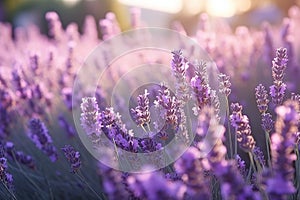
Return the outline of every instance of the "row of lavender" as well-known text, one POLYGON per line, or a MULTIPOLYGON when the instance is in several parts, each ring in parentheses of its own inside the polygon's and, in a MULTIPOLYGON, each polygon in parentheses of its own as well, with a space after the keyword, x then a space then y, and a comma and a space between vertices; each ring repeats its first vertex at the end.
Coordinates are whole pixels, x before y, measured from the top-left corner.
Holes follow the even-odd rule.
MULTIPOLYGON (((154 173, 144 174, 130 174, 114 170, 96 162, 80 143, 71 119, 72 103, 72 87, 76 72, 83 62, 85 57, 99 42, 96 23, 92 17, 86 17, 83 34, 79 34, 77 24, 70 24, 64 31, 57 13, 47 13, 46 17, 49 22, 50 38, 40 34, 37 27, 17 28, 12 39, 12 30, 9 24, 0 24, 0 68, 1 118, 0 131, 1 143, 0 176, 3 186, 0 191, 3 198, 51 199, 56 198, 66 199, 79 198, 119 199, 128 197, 134 199, 246 199, 299 199, 299 154, 298 143, 299 109, 299 96, 292 93, 299 89, 297 83, 299 42, 295 36, 300 32, 296 28, 300 21, 300 11, 296 6, 290 10, 290 18, 284 20, 280 33, 278 28, 264 25, 263 31, 249 29, 240 26, 234 34, 224 22, 211 23, 206 15, 201 16, 196 39, 217 63, 221 72, 230 76, 232 85, 226 75, 220 74, 220 92, 226 95, 228 104, 227 121, 231 122, 225 127, 221 126, 223 141, 216 140, 216 144, 207 157, 201 157, 201 140, 209 127, 213 138, 216 131, 221 129, 216 117, 218 106, 214 94, 206 81, 204 64, 199 68, 190 64, 194 71, 193 77, 186 78, 187 61, 178 50, 173 53, 172 66, 173 74, 178 80, 178 89, 176 97, 165 86, 161 86, 154 104, 167 110, 165 117, 169 126, 155 138, 135 139, 122 125, 121 117, 110 108, 106 108, 102 100, 104 95, 96 93, 96 98, 84 98, 82 105, 82 124, 87 133, 96 137, 101 134, 105 134, 119 147, 131 152, 151 152, 161 149, 166 138, 184 122, 184 116, 181 109, 187 99, 192 98, 196 99, 199 121, 195 141, 183 156, 173 164, 154 173), (261 117, 261 123, 252 124, 249 119, 242 111, 242 106, 237 103, 240 97, 245 110, 253 110, 257 106, 260 114, 249 112, 250 119, 261 117), (68 164, 62 157, 67 157, 74 175, 68 173, 68 164), (252 92, 244 94, 244 85, 254 88, 252 92), (257 105, 250 100, 249 96, 256 97, 257 105), (281 46, 286 47, 277 49, 275 56, 274 48, 281 46), (269 95, 273 102, 269 106, 269 95), (251 131, 251 126, 258 131, 251 131), (95 173, 99 175, 95 180, 95 173)), ((140 127, 145 129, 152 119, 149 113, 149 93, 145 92, 137 101, 137 107, 132 109, 132 114, 140 127)), ((121 32, 114 14, 110 13, 99 23, 104 41, 121 32)), ((132 28, 140 27, 139 11, 132 10, 132 28)), ((184 33, 180 25, 176 24, 175 29, 184 33)))

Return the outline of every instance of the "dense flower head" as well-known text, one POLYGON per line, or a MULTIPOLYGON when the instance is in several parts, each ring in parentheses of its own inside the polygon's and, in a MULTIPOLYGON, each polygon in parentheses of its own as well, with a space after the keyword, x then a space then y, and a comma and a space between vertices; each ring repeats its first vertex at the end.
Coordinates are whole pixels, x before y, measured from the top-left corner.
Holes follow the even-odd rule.
POLYGON ((91 134, 99 135, 100 133, 101 124, 99 122, 99 111, 98 104, 95 97, 85 97, 82 99, 81 108, 82 112, 80 120, 81 120, 81 125, 88 136, 89 135, 93 135, 91 134))
POLYGON ((210 105, 211 95, 211 89, 209 85, 206 82, 204 78, 197 75, 195 75, 191 80, 191 88, 193 89, 194 95, 197 101, 197 104, 199 108, 200 109, 206 105, 210 105))
POLYGON ((128 177, 127 182, 129 186, 134 193, 135 196, 142 199, 156 200, 157 199, 165 199, 169 200, 174 199, 183 199, 183 196, 186 189, 183 185, 178 182, 174 182, 166 180, 162 175, 161 173, 157 172, 152 172, 154 173, 140 174, 132 175, 128 177))
POLYGON ((29 134, 30 139, 34 142, 37 147, 38 148, 44 152, 50 159, 53 163, 54 162, 57 160, 57 154, 55 146, 54 147, 52 139, 48 132, 48 130, 44 124, 41 120, 36 118, 32 118, 29 122, 28 124, 29 134))
POLYGON ((256 143, 252 135, 252 133, 251 128, 249 124, 249 120, 247 116, 242 114, 242 108, 239 104, 235 103, 231 104, 232 113, 230 116, 231 125, 235 128, 235 133, 237 136, 237 140, 239 144, 239 145, 243 150, 247 152, 251 152, 255 146, 256 143))
POLYGON ((8 167, 7 163, 7 159, 4 156, 4 148, 2 144, 0 144, 0 180, 1 180, 3 184, 5 184, 7 188, 12 189, 13 187, 13 178, 11 174, 7 172, 8 167))
POLYGON ((279 105, 282 103, 284 96, 286 88, 286 84, 283 82, 284 72, 285 69, 287 65, 288 60, 287 55, 287 49, 285 48, 278 48, 276 52, 276 56, 273 61, 272 64, 272 76, 274 81, 272 86, 270 86, 270 94, 272 98, 272 100, 275 105, 279 105))
POLYGON ((269 99, 268 101, 268 96, 267 92, 265 88, 262 84, 259 84, 255 89, 255 94, 257 106, 259 110, 259 112, 263 114, 264 113, 267 111, 268 107, 269 99))
POLYGON ((288 194, 294 193, 295 189, 292 183, 294 172, 293 163, 296 158, 295 152, 293 152, 295 145, 295 139, 298 128, 299 112, 298 114, 299 107, 298 103, 290 100, 285 102, 283 106, 276 107, 277 118, 275 126, 275 133, 271 136, 272 146, 271 144, 272 156, 272 163, 274 171, 273 176, 267 180, 267 190, 273 199, 286 199, 288 194))
POLYGON ((171 93, 169 89, 166 86, 162 85, 161 86, 156 97, 156 99, 154 102, 155 106, 161 111, 160 116, 161 117, 167 121, 165 122, 175 127, 179 124, 179 119, 178 115, 180 114, 179 103, 178 98, 177 100, 176 96, 171 95, 171 93))
POLYGON ((149 102, 149 94, 146 89, 144 93, 145 94, 138 96, 138 104, 136 108, 132 108, 131 110, 131 114, 132 113, 136 123, 140 126, 144 126, 144 124, 146 124, 150 122, 149 102))
POLYGON ((190 96, 189 92, 190 88, 186 79, 186 72, 189 67, 189 64, 185 57, 182 54, 182 50, 178 50, 172 52, 173 55, 171 65, 173 75, 176 79, 175 85, 176 91, 176 95, 178 99, 182 101, 182 103, 187 102, 190 97, 190 96))
POLYGON ((80 153, 74 149, 71 145, 65 145, 62 149, 62 150, 64 153, 64 154, 68 161, 71 165, 72 172, 75 173, 79 170, 81 166, 80 153))
POLYGON ((230 77, 226 75, 221 73, 218 77, 220 82, 220 89, 219 89, 221 93, 227 95, 225 96, 229 96, 229 95, 231 92, 230 86, 231 87, 230 77))
POLYGON ((273 122, 272 115, 269 113, 264 113, 266 114, 262 114, 262 124, 261 124, 264 131, 269 133, 273 130, 274 124, 274 120, 273 122))
POLYGON ((258 161, 262 167, 266 166, 266 161, 263 153, 260 147, 256 147, 253 149, 253 153, 255 157, 258 161))
POLYGON ((125 150, 132 152, 137 152, 138 148, 138 143, 137 139, 133 138, 133 136, 130 131, 127 130, 124 123, 122 122, 121 117, 119 113, 115 113, 114 109, 112 107, 108 108, 107 108, 99 114, 99 121, 102 125, 101 131, 106 134, 107 137, 119 147, 120 147, 125 150))
POLYGON ((246 171, 247 173, 246 168, 246 164, 244 160, 239 156, 241 155, 236 154, 235 157, 237 169, 238 169, 241 175, 246 176, 246 171))
POLYGON ((208 188, 207 187, 207 182, 204 177, 204 171, 201 163, 200 156, 200 152, 197 148, 193 147, 190 147, 181 157, 179 160, 177 160, 174 166, 176 170, 176 171, 181 178, 183 182, 187 185, 187 190, 186 194, 188 198, 195 199, 206 199, 210 197, 208 188))

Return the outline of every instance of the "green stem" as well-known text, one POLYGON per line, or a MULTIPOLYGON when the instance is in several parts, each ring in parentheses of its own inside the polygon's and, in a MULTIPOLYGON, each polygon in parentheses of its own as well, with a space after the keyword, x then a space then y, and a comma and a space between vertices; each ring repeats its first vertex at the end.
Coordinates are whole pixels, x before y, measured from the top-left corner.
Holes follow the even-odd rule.
POLYGON ((251 165, 253 168, 255 173, 257 173, 257 170, 254 163, 253 154, 250 152, 248 152, 248 153, 250 160, 251 165))
POLYGON ((265 132, 265 137, 266 143, 267 153, 268 163, 268 167, 271 168, 271 163, 270 148, 270 137, 269 132, 265 132))
MULTIPOLYGON (((226 110, 227 108, 226 112, 227 118, 228 134, 229 146, 230 154, 230 158, 233 158, 233 150, 232 141, 231 132, 231 128, 229 116, 229 105, 228 96, 226 99, 226 105, 227 103, 226 108, 227 106, 226 110)), ((236 149, 234 149, 234 157, 237 154, 236 149)))

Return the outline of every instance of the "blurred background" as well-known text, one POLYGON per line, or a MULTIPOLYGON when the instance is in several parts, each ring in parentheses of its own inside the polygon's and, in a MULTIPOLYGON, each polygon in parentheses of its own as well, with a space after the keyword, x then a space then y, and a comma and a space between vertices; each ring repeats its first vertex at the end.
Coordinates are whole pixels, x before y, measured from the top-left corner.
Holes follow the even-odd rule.
POLYGON ((14 27, 31 25, 33 23, 39 26, 42 32, 46 33, 47 25, 44 16, 47 11, 56 11, 60 16, 64 27, 71 22, 75 22, 79 25, 80 31, 85 17, 88 14, 94 16, 97 21, 103 18, 108 11, 115 12, 121 27, 125 31, 129 26, 129 8, 134 7, 141 8, 142 20, 149 26, 170 27, 172 21, 177 20, 181 22, 188 33, 193 32, 197 26, 198 17, 201 13, 206 12, 212 17, 224 18, 233 28, 240 25, 255 26, 259 26, 263 21, 267 21, 272 24, 280 23, 283 17, 288 15, 288 9, 293 5, 300 5, 300 0, 0 0, 0 21, 6 21, 12 23, 14 27))

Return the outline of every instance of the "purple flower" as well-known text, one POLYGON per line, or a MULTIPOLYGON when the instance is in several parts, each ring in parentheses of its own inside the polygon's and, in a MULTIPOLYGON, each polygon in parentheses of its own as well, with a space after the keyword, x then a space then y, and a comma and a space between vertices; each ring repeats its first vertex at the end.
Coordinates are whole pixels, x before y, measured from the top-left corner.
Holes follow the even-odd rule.
POLYGON ((232 113, 230 116, 231 125, 235 128, 235 131, 237 135, 237 140, 239 144, 239 145, 244 151, 248 152, 252 152, 253 148, 254 148, 256 143, 252 135, 252 133, 251 128, 249 124, 249 120, 247 116, 242 114, 242 106, 241 106, 237 103, 232 103, 231 106, 232 113))
POLYGON ((255 89, 255 94, 257 106, 259 110, 260 113, 263 114, 267 111, 268 107, 269 99, 268 101, 268 96, 267 92, 265 88, 262 84, 259 84, 255 89))
POLYGON ((100 135, 100 131, 101 125, 99 121, 99 111, 98 104, 95 97, 84 97, 86 98, 82 98, 81 109, 82 111, 80 121, 81 119, 81 125, 88 136, 93 135, 99 136, 100 135))
POLYGON ((220 83, 220 93, 224 94, 228 97, 231 92, 230 86, 231 87, 230 77, 224 74, 219 74, 218 78, 220 83))
MULTIPOLYGON (((122 172, 118 171, 115 170, 104 165, 100 163, 99 162, 98 169, 98 173, 101 177, 103 187, 104 191, 108 198, 113 200, 126 199, 129 195, 125 185, 122 182, 122 172)), ((137 188, 133 189, 135 190, 139 189, 137 188)))
POLYGON ((261 124, 264 131, 269 133, 273 130, 274 124, 274 122, 270 113, 264 113, 266 114, 262 114, 262 124, 261 124))
POLYGON ((178 99, 174 96, 171 96, 170 90, 165 86, 163 85, 162 84, 157 97, 156 95, 156 99, 154 102, 156 108, 161 108, 158 110, 162 113, 160 113, 160 117, 166 121, 166 123, 171 125, 175 127, 177 127, 179 123, 179 117, 178 117, 180 114, 179 103, 178 99))
POLYGON ((175 85, 176 91, 176 97, 182 101, 182 103, 187 102, 190 97, 189 91, 190 89, 186 79, 186 72, 189 66, 188 63, 183 55, 181 50, 177 50, 179 51, 173 51, 172 53, 173 55, 171 65, 173 76, 175 76, 176 80, 175 85))
POLYGON ((31 169, 35 169, 36 167, 34 159, 29 155, 26 155, 24 152, 20 151, 15 151, 15 148, 13 143, 11 142, 6 142, 5 147, 6 153, 17 162, 18 162, 30 168, 31 169))
POLYGON ((146 89, 144 93, 145 94, 138 96, 138 105, 137 107, 133 109, 132 107, 131 112, 132 113, 136 123, 137 123, 138 126, 143 126, 146 124, 150 123, 150 119, 149 104, 149 94, 146 89))
POLYGON ((58 122, 61 128, 63 128, 66 132, 68 137, 70 137, 70 138, 75 136, 76 134, 76 133, 72 125, 68 123, 66 119, 63 115, 59 115, 58 120, 58 122))
POLYGON ((293 163, 296 158, 294 151, 296 134, 298 130, 299 114, 299 106, 297 102, 288 100, 290 101, 285 102, 284 105, 276 108, 277 118, 275 126, 275 133, 271 137, 272 144, 271 146, 272 156, 273 176, 267 180, 267 190, 269 194, 272 199, 287 199, 287 195, 295 192, 295 189, 292 183, 294 175, 293 163))
POLYGON ((288 60, 287 55, 287 50, 284 48, 278 48, 276 52, 276 56, 272 62, 272 76, 274 81, 272 86, 270 86, 270 94, 272 98, 272 100, 275 105, 279 105, 282 103, 286 88, 286 84, 284 82, 283 84, 284 71, 287 65, 288 60))
POLYGON ((243 160, 237 153, 235 157, 236 163, 236 165, 241 175, 245 177, 246 175, 247 170, 246 169, 246 165, 244 160, 243 160))
POLYGON ((62 150, 64 153, 64 154, 68 161, 71 165, 72 172, 75 173, 79 170, 81 166, 80 153, 74 149, 71 145, 65 145, 62 149, 62 150))
POLYGON ((29 132, 28 134, 30 138, 40 150, 41 150, 49 157, 52 162, 55 162, 57 159, 57 154, 56 149, 53 144, 52 139, 48 132, 48 131, 43 122, 36 118, 33 118, 29 121, 28 126, 29 132))
POLYGON ((8 167, 7 164, 7 160, 4 156, 4 148, 1 143, 0 145, 0 149, 1 147, 0 152, 0 180, 8 187, 6 188, 13 189, 13 179, 12 175, 7 172, 8 167))
POLYGON ((261 149, 259 148, 261 147, 256 147, 253 149, 253 153, 255 157, 258 161, 262 167, 266 166, 266 161, 264 157, 264 155, 261 149))
POLYGON ((182 199, 186 189, 183 185, 177 182, 174 182, 166 180, 160 173, 156 172, 151 173, 137 174, 129 176, 127 179, 127 182, 132 191, 134 191, 134 195, 139 198, 144 199, 154 200, 159 199, 182 199))

